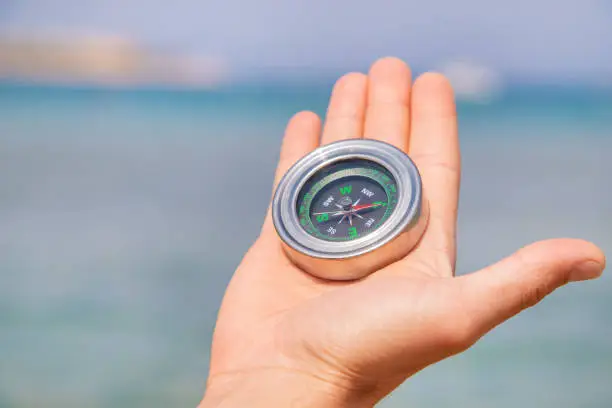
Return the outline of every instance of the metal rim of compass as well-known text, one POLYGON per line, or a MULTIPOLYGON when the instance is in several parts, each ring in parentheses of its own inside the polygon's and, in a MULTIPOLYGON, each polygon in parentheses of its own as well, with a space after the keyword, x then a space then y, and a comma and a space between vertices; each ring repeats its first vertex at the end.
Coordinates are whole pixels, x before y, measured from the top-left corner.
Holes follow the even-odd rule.
POLYGON ((275 192, 272 204, 273 222, 279 236, 288 246, 302 253, 315 258, 340 259, 355 257, 372 251, 384 245, 417 223, 422 211, 422 189, 421 178, 417 168, 408 155, 392 145, 379 141, 363 139, 352 139, 332 143, 315 149, 292 166, 281 180, 275 192), (361 159, 374 162, 387 169, 396 180, 399 194, 397 205, 388 219, 376 230, 365 236, 352 241, 336 242, 325 241, 309 234, 301 227, 296 209, 299 194, 306 183, 318 171, 334 163, 351 159, 361 159))

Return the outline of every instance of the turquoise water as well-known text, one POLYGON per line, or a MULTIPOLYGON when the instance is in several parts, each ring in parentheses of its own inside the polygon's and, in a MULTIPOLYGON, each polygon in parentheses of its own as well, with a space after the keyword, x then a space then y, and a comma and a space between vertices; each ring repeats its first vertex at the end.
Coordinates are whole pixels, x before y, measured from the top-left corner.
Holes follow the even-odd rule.
MULTIPOLYGON (((144 407, 195 406, 201 395, 206 375, 211 332, 223 290, 241 256, 256 236, 270 193, 270 183, 285 122, 293 112, 309 108, 323 114, 328 96, 329 83, 298 86, 250 86, 205 93, 152 91, 129 92, 72 90, 9 86, 0 87, 0 407, 144 407), (249 210, 245 212, 242 198, 249 197, 249 210)), ((612 255, 612 160, 612 95, 594 90, 515 86, 500 100, 487 105, 461 103, 459 109, 464 165, 459 225, 459 274, 475 270, 534 240, 558 236, 589 237, 612 255)), ((599 281, 568 287, 490 334, 468 352, 419 373, 380 406, 387 407, 608 407, 612 406, 612 278, 609 273, 599 281)))

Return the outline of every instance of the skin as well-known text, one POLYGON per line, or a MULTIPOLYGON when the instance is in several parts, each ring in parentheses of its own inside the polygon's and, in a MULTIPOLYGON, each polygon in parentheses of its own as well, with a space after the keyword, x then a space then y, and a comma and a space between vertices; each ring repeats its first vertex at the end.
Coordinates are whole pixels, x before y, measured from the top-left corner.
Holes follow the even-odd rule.
POLYGON ((207 390, 200 407, 371 407, 411 376, 429 365, 467 349, 491 329, 539 301, 565 283, 600 277, 605 265, 604 254, 595 245, 581 240, 557 239, 533 243, 497 263, 471 274, 455 277, 455 236, 460 175, 460 160, 456 112, 452 88, 446 78, 437 73, 425 73, 412 82, 410 68, 397 58, 383 58, 373 64, 368 75, 351 73, 339 78, 333 90, 324 127, 313 112, 300 112, 288 124, 280 155, 275 185, 293 163, 320 145, 348 138, 370 138, 388 142, 407 152, 419 167, 430 206, 430 220, 422 240, 408 256, 360 280, 347 282, 335 282, 315 278, 293 265, 285 255, 268 211, 261 233, 238 267, 225 295, 214 334, 207 390))

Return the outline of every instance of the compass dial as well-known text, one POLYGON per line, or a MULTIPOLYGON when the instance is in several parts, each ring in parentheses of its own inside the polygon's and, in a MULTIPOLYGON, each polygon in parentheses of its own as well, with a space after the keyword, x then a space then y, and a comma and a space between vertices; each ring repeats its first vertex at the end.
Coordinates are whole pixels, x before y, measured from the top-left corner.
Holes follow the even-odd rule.
POLYGON ((368 235, 375 231, 388 220, 395 209, 398 201, 398 186, 392 174, 378 163, 363 159, 351 159, 337 162, 317 172, 304 184, 298 197, 296 209, 302 228, 310 235, 326 241, 352 241, 368 235))

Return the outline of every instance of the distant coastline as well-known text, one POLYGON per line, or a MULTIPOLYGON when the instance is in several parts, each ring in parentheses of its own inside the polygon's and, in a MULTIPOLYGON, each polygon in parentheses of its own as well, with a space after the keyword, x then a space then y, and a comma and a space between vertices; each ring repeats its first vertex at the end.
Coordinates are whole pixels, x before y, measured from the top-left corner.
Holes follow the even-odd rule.
POLYGON ((48 38, 11 37, 7 38, 0 37, 0 82, 21 82, 45 85, 64 85, 116 87, 124 88, 156 86, 174 88, 211 88, 223 83, 228 77, 227 67, 219 60, 187 54, 166 53, 152 50, 126 38, 111 36, 98 35, 94 36, 52 36, 48 38))

